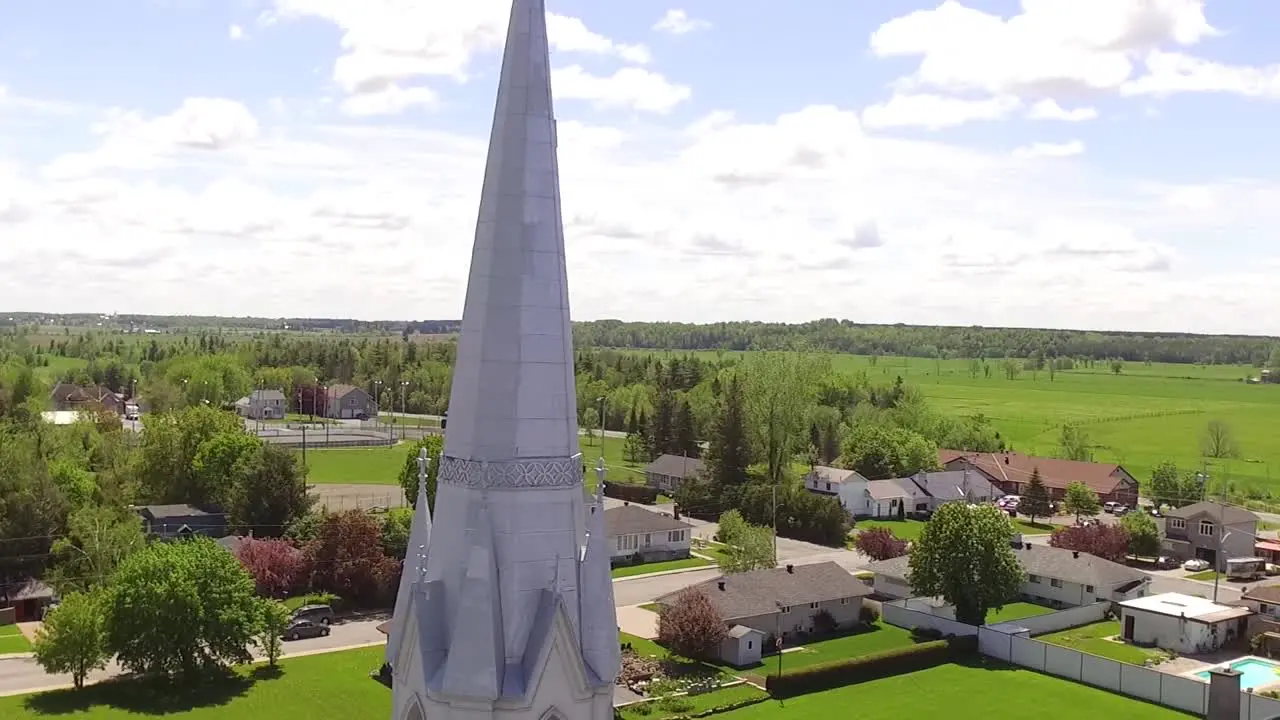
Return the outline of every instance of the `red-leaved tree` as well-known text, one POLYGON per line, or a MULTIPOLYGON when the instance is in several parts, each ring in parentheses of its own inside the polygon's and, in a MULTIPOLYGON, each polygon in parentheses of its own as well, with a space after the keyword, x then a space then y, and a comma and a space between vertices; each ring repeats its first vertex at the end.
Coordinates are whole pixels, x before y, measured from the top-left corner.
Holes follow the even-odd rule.
POLYGON ((1054 547, 1084 552, 1115 562, 1124 562, 1129 547, 1129 537, 1127 531, 1120 525, 1097 524, 1085 526, 1066 526, 1056 529, 1050 538, 1050 545, 1054 547))
POLYGON ((361 606, 370 607, 386 601, 391 597, 400 575, 401 562, 386 556, 382 549, 380 523, 367 513, 357 509, 327 516, 321 523, 315 539, 307 543, 303 549, 312 590, 332 593, 347 601, 361 606))
POLYGON ((877 527, 857 532, 854 541, 854 545, 857 550, 877 561, 899 557, 907 554, 908 542, 895 536, 889 528, 877 527))
POLYGON ((303 575, 304 563, 303 553, 286 540, 263 540, 248 537, 236 552, 237 557, 255 580, 257 592, 264 597, 283 598, 296 588, 303 575))
POLYGON ((688 588, 675 597, 673 602, 662 607, 658 621, 658 643, 684 657, 699 659, 710 659, 714 656, 727 633, 725 622, 707 596, 697 588, 688 588))

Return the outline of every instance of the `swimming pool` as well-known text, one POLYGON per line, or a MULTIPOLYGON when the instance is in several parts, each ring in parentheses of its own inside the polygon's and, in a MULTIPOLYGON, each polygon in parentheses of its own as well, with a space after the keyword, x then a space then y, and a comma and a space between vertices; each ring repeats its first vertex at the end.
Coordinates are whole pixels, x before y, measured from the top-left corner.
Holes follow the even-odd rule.
MULTIPOLYGON (((1280 682, 1280 664, 1257 658, 1248 658, 1232 662, 1229 667, 1241 673, 1241 689, 1253 689, 1280 682)), ((1199 678, 1207 682, 1210 677, 1210 671, 1202 671, 1194 674, 1199 678)))

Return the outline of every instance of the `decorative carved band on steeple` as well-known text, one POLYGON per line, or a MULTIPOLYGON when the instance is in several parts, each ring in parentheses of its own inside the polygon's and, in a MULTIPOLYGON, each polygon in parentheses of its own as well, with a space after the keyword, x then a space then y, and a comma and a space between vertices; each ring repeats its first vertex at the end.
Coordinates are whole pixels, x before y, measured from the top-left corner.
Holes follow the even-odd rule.
POLYGON ((446 455, 440 457, 439 482, 462 487, 482 489, 550 488, 580 486, 583 481, 582 458, 580 454, 568 458, 523 459, 504 462, 480 461, 457 458, 446 455))

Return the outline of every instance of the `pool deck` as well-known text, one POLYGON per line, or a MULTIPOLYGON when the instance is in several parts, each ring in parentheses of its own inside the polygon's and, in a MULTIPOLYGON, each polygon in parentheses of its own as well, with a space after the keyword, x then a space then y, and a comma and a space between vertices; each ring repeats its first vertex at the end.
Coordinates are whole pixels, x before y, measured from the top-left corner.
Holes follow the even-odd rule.
MULTIPOLYGON (((1200 673, 1216 667, 1231 666, 1237 663, 1251 660, 1273 666, 1280 669, 1280 661, 1254 655, 1243 655, 1234 657, 1228 660, 1211 663, 1201 663, 1197 661, 1200 667, 1184 672, 1177 672, 1177 674, 1194 679, 1201 682, 1209 682, 1205 678, 1199 677, 1200 673)), ((1280 689, 1280 674, 1271 682, 1255 686, 1251 688, 1256 692, 1271 689, 1280 689)), ((1179 660, 1191 660, 1188 658, 1179 658, 1179 660)))

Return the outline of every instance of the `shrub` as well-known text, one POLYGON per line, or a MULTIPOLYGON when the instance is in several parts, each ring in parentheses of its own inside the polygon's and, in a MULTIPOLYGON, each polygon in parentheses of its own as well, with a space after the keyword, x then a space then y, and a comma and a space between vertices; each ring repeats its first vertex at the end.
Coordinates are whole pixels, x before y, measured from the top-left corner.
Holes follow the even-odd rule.
POLYGON ((878 621, 880 617, 879 613, 875 608, 865 605, 863 605, 860 610, 859 615, 859 621, 865 625, 871 625, 878 621))
POLYGON ((951 662, 963 655, 976 652, 977 637, 968 636, 947 641, 935 641, 904 648, 897 648, 856 658, 812 666, 781 676, 771 675, 766 680, 766 688, 774 697, 784 698, 925 669, 951 662))
POLYGON ((943 635, 941 631, 935 628, 927 627, 914 627, 911 631, 912 638, 918 641, 933 641, 941 639, 943 635))
POLYGON ((727 634, 724 622, 711 602, 700 590, 690 588, 680 593, 674 602, 666 606, 658 619, 658 643, 680 655, 697 659, 712 657, 727 634))
POLYGON ((304 571, 304 560, 302 552, 286 540, 266 540, 246 538, 235 555, 254 578, 257 592, 264 597, 279 598, 287 596, 296 586, 304 571))
POLYGON ((854 538, 854 548, 876 561, 880 561, 899 557, 907 554, 908 543, 894 535, 892 531, 887 528, 880 527, 859 531, 854 538))
POLYGON ((606 482, 604 489, 604 495, 617 499, 649 505, 655 504, 659 493, 657 489, 648 486, 606 482))
POLYGON ((812 618, 813 632, 817 635, 829 635, 834 633, 838 628, 838 623, 832 614, 827 609, 821 609, 813 614, 812 618))

